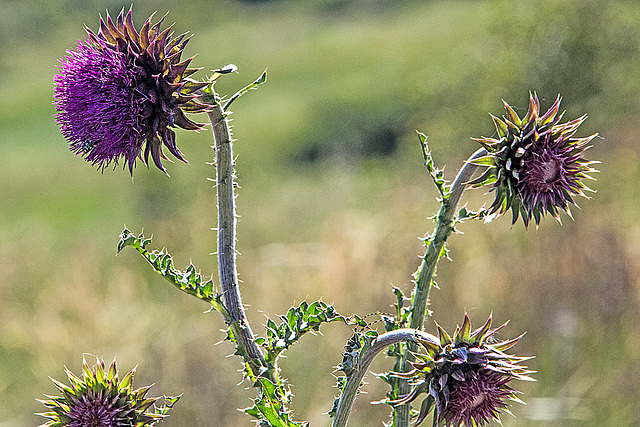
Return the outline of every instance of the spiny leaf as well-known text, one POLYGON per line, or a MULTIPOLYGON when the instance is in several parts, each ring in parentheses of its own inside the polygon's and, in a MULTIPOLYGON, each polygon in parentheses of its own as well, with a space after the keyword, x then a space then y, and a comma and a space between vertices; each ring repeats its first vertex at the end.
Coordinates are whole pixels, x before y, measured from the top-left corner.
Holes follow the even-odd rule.
POLYGON ((444 178, 444 170, 436 167, 430 152, 427 141, 427 136, 421 132, 417 132, 418 134, 424 158, 424 163, 438 190, 443 200, 447 198, 450 190, 444 178))
POLYGON ((136 237, 132 232, 125 228, 121 234, 118 244, 118 253, 125 247, 130 246, 135 249, 142 255, 158 274, 162 276, 177 288, 186 293, 211 304, 212 308, 221 313, 228 322, 232 320, 222 301, 222 297, 220 293, 214 293, 214 288, 213 279, 205 280, 196 270, 196 268, 191 263, 184 272, 174 268, 173 260, 170 254, 163 251, 155 250, 151 252, 147 251, 145 247, 152 240, 145 238, 142 232, 136 237))
POLYGON ((267 427, 294 427, 307 426, 309 423, 291 421, 289 412, 283 404, 288 401, 291 394, 282 387, 275 384, 266 378, 260 377, 257 381, 260 391, 259 397, 254 399, 252 407, 244 409, 244 412, 254 417, 258 420, 258 425, 267 427))
MULTIPOLYGON (((340 321, 346 324, 350 324, 354 323, 352 319, 344 317, 335 311, 334 307, 322 301, 316 301, 310 304, 304 301, 297 307, 293 307, 288 310, 286 315, 280 316, 281 323, 279 325, 272 319, 267 319, 266 328, 266 339, 263 344, 268 354, 269 360, 275 360, 281 351, 282 351, 299 340, 301 336, 310 331, 317 331, 322 324, 336 321, 340 321)), ((356 324, 359 318, 355 319, 356 324)))

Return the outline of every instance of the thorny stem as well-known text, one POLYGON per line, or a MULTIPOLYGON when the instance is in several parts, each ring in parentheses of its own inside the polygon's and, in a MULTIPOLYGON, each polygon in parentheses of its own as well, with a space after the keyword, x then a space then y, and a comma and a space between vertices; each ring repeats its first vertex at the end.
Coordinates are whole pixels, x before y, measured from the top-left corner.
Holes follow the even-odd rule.
POLYGON ((452 185, 449 195, 443 202, 437 217, 438 221, 436 225, 433 237, 430 241, 416 277, 416 286, 411 316, 410 328, 417 329, 422 329, 426 313, 426 308, 435 268, 443 247, 454 228, 453 218, 456 212, 460 199, 472 176, 479 166, 471 161, 488 154, 484 148, 480 148, 470 156, 458 173, 452 185))
POLYGON ((432 342, 437 345, 440 342, 438 338, 421 330, 411 329, 398 329, 378 336, 360 358, 354 370, 348 378, 341 395, 333 422, 332 427, 345 427, 355 399, 359 387, 369 367, 376 355, 390 346, 402 342, 416 343, 416 336, 423 340, 432 342))
POLYGON ((227 116, 220 103, 216 102, 208 113, 212 126, 214 140, 216 175, 216 182, 218 205, 218 248, 217 252, 219 275, 225 307, 229 311, 232 321, 230 325, 237 341, 237 345, 253 375, 259 375, 261 368, 267 366, 263 352, 256 342, 245 313, 240 294, 236 264, 236 226, 237 220, 235 208, 234 181, 234 165, 232 139, 227 116))
MULTIPOLYGON (((416 287, 414 291, 410 325, 410 329, 422 329, 426 314, 429 293, 433 283, 433 278, 437 262, 441 256, 443 247, 447 239, 454 230, 454 218, 460 199, 472 176, 479 166, 472 161, 487 154, 486 149, 480 148, 469 157, 458 173, 451 187, 451 191, 443 201, 437 216, 437 223, 433 234, 429 241, 425 254, 416 276, 416 287)), ((408 427, 410 419, 410 403, 396 408, 396 427, 408 427)), ((403 356, 401 371, 406 371, 408 367, 407 362, 410 356, 410 350, 414 350, 414 344, 410 342, 403 356)), ((400 396, 409 394, 409 383, 405 380, 400 380, 399 391, 400 396)))

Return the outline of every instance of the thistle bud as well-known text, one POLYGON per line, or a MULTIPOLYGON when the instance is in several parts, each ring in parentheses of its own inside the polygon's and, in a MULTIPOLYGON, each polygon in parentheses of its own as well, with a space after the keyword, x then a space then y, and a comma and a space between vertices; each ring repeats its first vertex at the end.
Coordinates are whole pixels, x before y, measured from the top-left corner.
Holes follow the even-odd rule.
POLYGON ((108 368, 103 360, 97 359, 96 365, 92 368, 83 359, 83 379, 79 378, 66 368, 66 373, 71 386, 52 379, 57 389, 63 394, 59 397, 47 396, 50 400, 39 400, 51 411, 37 414, 49 419, 42 427, 88 427, 151 426, 166 417, 166 413, 180 397, 165 398, 168 405, 160 407, 155 405, 159 398, 146 398, 147 393, 151 386, 133 389, 133 380, 135 368, 129 372, 119 382, 115 359, 108 368))

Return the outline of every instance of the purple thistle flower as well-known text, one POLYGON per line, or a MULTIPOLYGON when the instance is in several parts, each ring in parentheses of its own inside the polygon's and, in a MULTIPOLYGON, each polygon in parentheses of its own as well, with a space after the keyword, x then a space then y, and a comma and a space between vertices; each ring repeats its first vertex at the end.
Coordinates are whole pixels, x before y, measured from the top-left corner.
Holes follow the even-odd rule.
POLYGON ((133 380, 135 369, 126 374, 124 378, 119 381, 115 361, 107 368, 103 360, 98 359, 93 370, 83 359, 83 379, 78 377, 68 370, 66 371, 71 387, 52 379, 56 387, 63 395, 58 397, 46 396, 51 400, 39 400, 51 411, 38 414, 50 420, 40 427, 104 427, 151 426, 162 420, 180 397, 166 397, 164 406, 156 407, 156 402, 161 398, 146 398, 150 386, 133 390, 133 380), (148 412, 149 407, 154 410, 148 412))
POLYGON ((582 155, 597 134, 582 138, 574 138, 575 131, 585 119, 586 115, 565 123, 560 123, 564 113, 558 115, 561 99, 560 95, 546 113, 540 115, 537 94, 530 94, 529 108, 525 117, 521 119, 511 106, 505 102, 506 115, 502 119, 492 116, 497 132, 497 138, 484 138, 474 139, 488 150, 488 155, 473 162, 490 167, 483 175, 471 182, 475 186, 491 184, 496 197, 489 210, 492 214, 502 214, 511 209, 514 225, 520 215, 526 227, 533 217, 537 226, 542 218, 547 212, 560 222, 559 211, 564 211, 571 217, 569 205, 575 203, 574 196, 578 195, 587 197, 583 191, 592 191, 583 183, 582 179, 594 179, 588 174, 597 171, 590 166, 598 162, 585 160, 582 155))
POLYGON ((70 149, 101 169, 124 158, 132 175, 137 157, 147 166, 150 154, 157 167, 166 173, 161 160, 168 160, 162 149, 163 145, 179 160, 186 161, 176 144, 174 126, 189 130, 199 130, 204 126, 188 119, 183 112, 204 112, 209 107, 198 102, 194 92, 206 86, 207 82, 197 82, 186 77, 199 70, 187 68, 193 57, 181 62, 181 54, 189 39, 185 33, 171 40, 170 27, 160 32, 160 26, 164 18, 151 27, 151 16, 138 33, 134 26, 130 9, 126 16, 123 9, 114 23, 108 13, 106 22, 101 18, 98 34, 86 27, 87 37, 76 42, 76 47, 60 59, 59 72, 54 78, 55 87, 54 104, 57 110, 56 119, 64 136, 70 144, 70 149))
POLYGON ((482 426, 493 420, 499 421, 499 417, 502 412, 508 412, 509 402, 520 401, 516 396, 519 392, 508 385, 513 379, 532 380, 528 375, 533 372, 518 364, 530 358, 508 355, 503 352, 517 343, 524 334, 510 340, 488 344, 486 340, 507 324, 491 330, 491 316, 482 327, 472 332, 469 317, 465 314, 463 324, 457 328, 452 338, 439 325, 440 345, 427 341, 418 340, 428 352, 424 354, 415 354, 420 361, 412 363, 414 370, 404 373, 393 373, 397 377, 411 380, 414 386, 412 392, 392 403, 399 405, 411 402, 424 392, 428 394, 416 421, 416 425, 420 424, 434 408, 434 425, 443 425, 448 427, 473 426, 482 426))

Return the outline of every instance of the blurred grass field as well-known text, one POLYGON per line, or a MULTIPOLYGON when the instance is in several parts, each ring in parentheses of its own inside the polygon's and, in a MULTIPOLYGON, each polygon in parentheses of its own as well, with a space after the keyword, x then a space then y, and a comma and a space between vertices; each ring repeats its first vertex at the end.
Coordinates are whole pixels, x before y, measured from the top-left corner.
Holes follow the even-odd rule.
MULTIPOLYGON (((467 223, 449 240, 452 262, 442 260, 431 305, 436 321, 452 330, 467 309, 474 323, 483 322, 491 311, 497 323, 512 319, 503 338, 528 332, 514 350, 518 355, 534 355, 535 383, 519 385, 528 404, 512 408, 517 418, 503 417, 505 426, 640 426, 640 173, 638 153, 640 148, 640 2, 619 0, 441 1, 332 0, 268 1, 180 1, 174 7, 162 1, 135 1, 133 18, 138 28, 150 13, 168 11, 177 33, 194 33, 186 53, 205 71, 235 62, 241 73, 223 78, 216 89, 229 96, 268 68, 268 82, 233 105, 239 185, 239 268, 248 314, 259 334, 266 315, 275 317, 305 299, 330 301, 343 314, 391 311, 393 285, 408 292, 423 249, 419 237, 432 230, 431 216, 437 209, 436 192, 423 165, 415 129, 427 134, 436 161, 451 180, 463 160, 478 147, 470 138, 494 133, 489 113, 503 115, 502 98, 525 111, 530 90, 536 90, 545 109, 562 93, 566 119, 589 114, 578 136, 601 133, 587 157, 602 162, 593 200, 578 200, 581 209, 573 209, 574 221, 563 215, 563 226, 550 219, 526 231, 505 217, 488 224, 467 223)), ((113 15, 131 3, 116 1, 0 0, 0 377, 0 427, 36 426, 44 420, 32 414, 45 409, 34 399, 57 392, 47 376, 64 379, 63 364, 78 373, 84 352, 116 360, 123 371, 138 365, 136 385, 154 384, 151 394, 185 394, 163 426, 249 426, 252 419, 236 410, 250 405, 253 390, 240 386, 239 359, 224 357, 234 350, 224 342, 223 322, 204 305, 170 287, 130 249, 114 256, 122 227, 154 236, 152 247, 167 247, 180 268, 192 261, 204 274, 215 273, 215 194, 206 178, 214 175, 210 132, 178 132, 178 145, 191 164, 168 164, 170 178, 139 165, 133 179, 120 168, 100 173, 70 152, 53 119, 52 84, 58 58, 83 35, 82 24, 97 29, 98 15, 108 8, 113 15)), ((330 373, 352 331, 333 323, 293 347, 281 367, 293 386, 295 419, 309 419, 314 426, 331 424, 326 414, 336 393, 330 373)), ((382 398, 387 388, 370 374, 349 426, 383 425, 389 410, 368 403, 382 398)), ((492 199, 480 190, 464 195, 473 209, 492 199)), ((379 357, 372 371, 389 370, 392 362, 379 357)))

